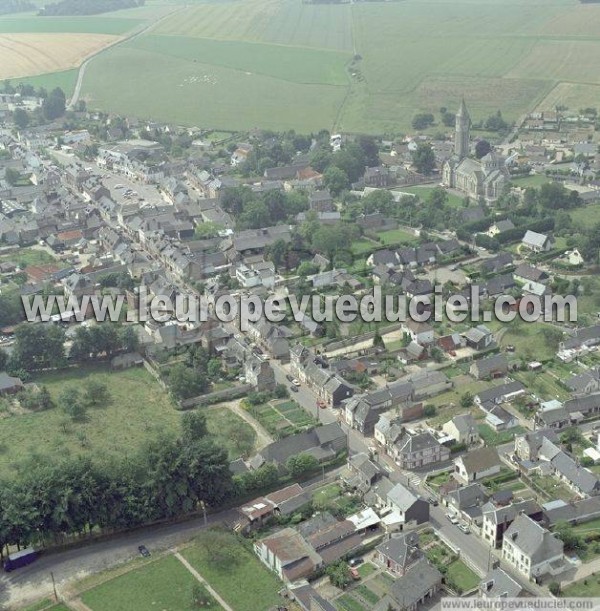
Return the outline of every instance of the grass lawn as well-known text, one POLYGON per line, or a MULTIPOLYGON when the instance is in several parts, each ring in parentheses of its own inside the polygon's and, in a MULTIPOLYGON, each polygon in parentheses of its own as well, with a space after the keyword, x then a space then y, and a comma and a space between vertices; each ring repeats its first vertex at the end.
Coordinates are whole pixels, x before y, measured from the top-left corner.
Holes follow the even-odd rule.
POLYGON ((274 404, 270 403, 254 406, 247 407, 248 412, 272 435, 278 437, 282 437, 292 434, 305 427, 309 426, 315 422, 294 400, 289 400, 274 404))
POLYGON ((538 188, 542 185, 551 182, 551 178, 550 178, 543 174, 537 174, 513 179, 511 181, 515 186, 524 187, 531 187, 538 188))
POLYGON ((392 245, 411 245, 418 242, 418 238, 410 233, 401 229, 396 229, 379 233, 378 236, 381 240, 383 244, 387 246, 392 245))
POLYGON ((236 414, 225 407, 219 406, 219 407, 206 410, 204 412, 207 418, 207 427, 209 431, 218 445, 226 448, 228 452, 230 460, 234 460, 242 456, 246 457, 250 455, 256 441, 256 435, 254 430, 251 425, 246 422, 236 414))
POLYGON ((61 604, 55 604, 49 599, 44 599, 23 609, 22 611, 68 611, 68 607, 61 604))
POLYGON ((600 518, 581 523, 573 527, 574 532, 578 534, 584 534, 584 533, 597 531, 600 527, 600 518))
POLYGON ((19 265, 19 267, 24 268, 28 266, 50 264, 57 260, 46 251, 28 248, 24 248, 14 252, 0 256, 0 262, 11 262, 19 265))
POLYGON ((571 501, 576 496, 574 492, 555 478, 551 476, 535 476, 530 479, 547 495, 548 499, 553 500, 558 499, 566 501, 571 501))
POLYGON ((600 577, 596 575, 593 575, 572 584, 564 588, 561 593, 561 597, 596 597, 600 596, 600 577))
POLYGON ((335 602, 337 608, 343 611, 369 611, 354 597, 353 597, 351 592, 348 592, 339 597, 335 602))
POLYGON ((68 385, 85 389, 86 382, 93 379, 106 384, 112 399, 109 405, 89 408, 86 422, 74 423, 66 419, 61 409, 56 407, 45 412, 0 416, 0 473, 5 474, 18 469, 28 457, 56 460, 71 455, 92 455, 99 459, 113 460, 130 456, 147 440, 156 438, 159 433, 178 433, 181 416, 173 407, 169 397, 147 371, 142 368, 113 373, 108 366, 90 366, 49 373, 35 376, 32 381, 40 385, 45 385, 55 400, 68 385))
MULTIPOLYGON (((10 79, 10 83, 14 86, 20 83, 30 84, 37 89, 42 87, 49 91, 57 87, 61 88, 67 96, 71 95, 76 83, 78 70, 76 69, 55 72, 34 76, 10 79)), ((0 81, 0 86, 4 85, 5 81, 0 81)))
POLYGON ((541 322, 530 323, 520 322, 515 322, 509 327, 503 335, 500 342, 501 346, 512 345, 515 347, 515 355, 524 357, 529 361, 534 360, 543 361, 553 359, 559 342, 553 340, 552 337, 545 335, 545 329, 550 326, 541 322))
POLYGON ((191 611, 195 608, 192 603, 192 587, 198 582, 179 560, 173 556, 166 556, 115 578, 84 593, 81 597, 84 603, 94 611, 146 611, 152 608, 163 611, 191 611))
POLYGON ((264 611, 278 605, 281 601, 278 592, 282 585, 275 575, 269 572, 254 555, 240 543, 236 539, 235 535, 228 533, 234 542, 238 543, 239 551, 235 565, 225 569, 220 568, 212 562, 205 549, 197 544, 184 549, 181 553, 191 564, 222 597, 225 601, 237 611, 264 611))
POLYGON ((478 586, 480 579, 477 574, 476 574, 460 560, 456 560, 448 566, 447 577, 460 591, 465 592, 472 590, 478 586))
MULTIPOLYGON (((437 187, 431 186, 414 186, 410 187, 403 187, 399 189, 403 192, 416 194, 423 200, 427 200, 431 194, 437 187)), ((463 203, 464 199, 461 197, 450 192, 447 192, 448 202, 449 205, 454 208, 460 208, 464 207, 463 203)))
POLYGON ((600 222, 600 203, 596 203, 576 208, 569 212, 574 223, 583 227, 587 227, 592 226, 599 222, 600 222))
POLYGON ((331 484, 318 490, 313 496, 313 504, 316 509, 323 510, 336 510, 341 512, 345 515, 351 515, 360 509, 360 503, 355 496, 345 494, 342 489, 338 484, 331 484))
POLYGON ((518 426, 508 430, 496 433, 488 424, 480 424, 478 427, 480 435, 487 446, 498 446, 513 441, 516 435, 521 434, 526 431, 523 427, 518 426))
POLYGON ((359 574, 363 579, 368 576, 370 575, 377 570, 377 567, 371 563, 370 562, 366 562, 361 565, 357 569, 359 574))

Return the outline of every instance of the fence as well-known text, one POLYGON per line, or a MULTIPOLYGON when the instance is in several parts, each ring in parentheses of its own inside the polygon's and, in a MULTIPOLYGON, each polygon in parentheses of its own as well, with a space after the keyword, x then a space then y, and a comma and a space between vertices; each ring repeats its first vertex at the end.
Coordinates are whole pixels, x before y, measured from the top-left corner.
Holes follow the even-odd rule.
POLYGON ((251 384, 244 384, 224 389, 203 395, 184 400, 179 403, 179 408, 183 410, 191 409, 198 406, 204 406, 228 400, 240 398, 244 396, 254 388, 251 384))

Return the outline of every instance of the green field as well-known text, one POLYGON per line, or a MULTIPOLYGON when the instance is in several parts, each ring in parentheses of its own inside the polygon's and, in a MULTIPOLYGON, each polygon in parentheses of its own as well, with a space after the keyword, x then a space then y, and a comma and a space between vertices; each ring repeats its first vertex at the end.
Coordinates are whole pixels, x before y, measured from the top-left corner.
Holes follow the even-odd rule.
POLYGON ((114 17, 99 16, 66 17, 4 16, 0 18, 0 34, 17 33, 87 33, 121 35, 137 26, 140 20, 114 17))
MULTIPOLYGON (((281 601, 278 592, 282 586, 281 582, 261 564, 257 557, 238 543, 237 561, 228 569, 220 568, 209 556, 207 550, 200 543, 182 550, 182 554, 185 558, 235 611, 265 611, 277 606, 281 601)), ((234 546, 236 543, 235 535, 228 533, 234 546)))
POLYGON ((575 0, 493 3, 488 0, 407 0, 402 2, 311 5, 294 0, 235 0, 226 3, 212 2, 189 6, 164 19, 151 32, 132 41, 130 49, 110 49, 92 63, 83 88, 92 105, 115 111, 138 114, 176 122, 234 129, 262 126, 267 128, 309 130, 334 127, 348 131, 397 132, 410 129, 411 119, 418 110, 437 113, 442 105, 453 109, 464 94, 475 121, 500 109, 510 121, 538 104, 566 81, 588 87, 600 82, 593 58, 597 58, 600 45, 590 30, 589 22, 600 23, 600 6, 580 7, 575 0), (193 105, 186 103, 190 95, 198 102, 193 105), (297 87, 308 82, 317 88, 297 87))
POLYGON ((28 77, 10 79, 10 83, 14 86, 20 83, 30 84, 37 89, 44 88, 49 91, 57 87, 61 88, 67 96, 71 94, 75 86, 77 79, 78 70, 74 69, 63 71, 50 73, 28 77))
MULTIPOLYGON (((156 609, 162 611, 192 611, 195 607, 192 603, 192 588, 197 581, 179 560, 173 556, 167 556, 108 581, 84 593, 81 597, 85 605, 94 611, 146 611, 150 609, 156 609)), ((219 608, 215 606, 210 608, 219 608)))
POLYGON ((0 473, 6 475, 18 469, 25 459, 33 457, 39 460, 45 457, 56 460, 71 455, 91 455, 102 460, 118 459, 133 455, 142 444, 162 433, 176 434, 179 430, 180 414, 174 409, 168 396, 149 373, 143 368, 112 373, 108 367, 90 367, 50 373, 34 377, 33 382, 46 385, 54 398, 58 397, 66 386, 77 386, 84 392, 86 381, 95 379, 106 383, 112 399, 110 405, 89 408, 87 421, 80 423, 70 422, 59 407, 43 412, 20 414, 0 414, 0 473))

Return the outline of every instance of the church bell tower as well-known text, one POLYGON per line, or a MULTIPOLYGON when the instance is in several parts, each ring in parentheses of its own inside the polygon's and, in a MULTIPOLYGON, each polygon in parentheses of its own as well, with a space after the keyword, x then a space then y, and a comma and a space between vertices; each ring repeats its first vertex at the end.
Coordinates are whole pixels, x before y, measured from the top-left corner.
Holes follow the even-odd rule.
POLYGON ((469 151, 470 131, 470 117, 463 97, 459 110, 456 115, 455 130, 455 154, 458 158, 462 159, 468 156, 469 151))

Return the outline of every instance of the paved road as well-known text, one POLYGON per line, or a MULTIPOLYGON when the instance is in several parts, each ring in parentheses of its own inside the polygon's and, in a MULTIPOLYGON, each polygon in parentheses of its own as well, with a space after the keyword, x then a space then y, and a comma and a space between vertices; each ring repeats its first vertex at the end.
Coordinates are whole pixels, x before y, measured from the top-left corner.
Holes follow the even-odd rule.
MULTIPOLYGON (((6 610, 52 595, 51 570, 54 575, 59 595, 73 581, 131 560, 138 555, 137 547, 143 543, 151 551, 165 550, 182 544, 193 538, 201 529, 206 528, 202 517, 176 524, 143 528, 111 540, 93 543, 80 548, 43 556, 33 564, 10 574, 3 574, 0 578, 0 609, 6 610)), ((235 510, 228 510, 208 516, 207 526, 215 525, 232 521, 236 515, 235 510)))

